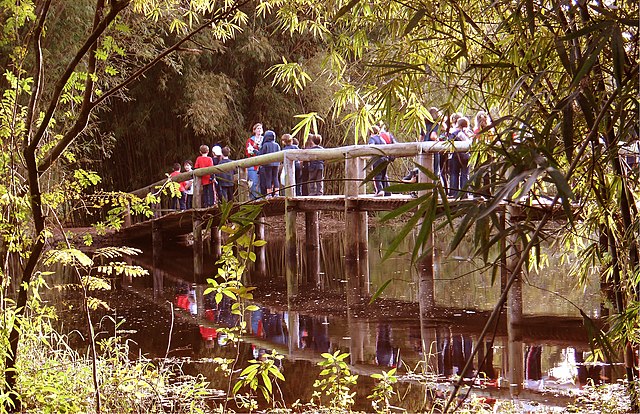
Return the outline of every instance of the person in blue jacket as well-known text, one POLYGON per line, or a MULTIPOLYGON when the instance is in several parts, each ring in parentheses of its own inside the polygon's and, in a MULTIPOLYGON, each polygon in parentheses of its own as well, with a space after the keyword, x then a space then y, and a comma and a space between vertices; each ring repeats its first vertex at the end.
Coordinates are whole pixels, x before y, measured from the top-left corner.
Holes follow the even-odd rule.
MULTIPOLYGON (((276 161, 259 167, 259 181, 261 185, 261 190, 262 194, 268 197, 273 197, 279 195, 279 184, 278 171, 280 162, 276 161)), ((263 155, 281 151, 280 145, 276 141, 276 135, 273 131, 269 130, 265 132, 261 148, 258 152, 258 155, 263 155)))

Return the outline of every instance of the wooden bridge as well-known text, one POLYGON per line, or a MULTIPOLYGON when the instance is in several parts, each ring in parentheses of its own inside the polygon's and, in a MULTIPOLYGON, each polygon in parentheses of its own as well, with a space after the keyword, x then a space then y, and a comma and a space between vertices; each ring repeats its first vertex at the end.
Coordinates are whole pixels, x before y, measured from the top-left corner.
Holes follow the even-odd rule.
MULTIPOLYGON (((389 211, 404 205, 412 199, 409 195, 395 194, 389 197, 376 197, 366 194, 366 185, 362 185, 367 175, 367 163, 371 158, 383 156, 404 157, 416 157, 416 163, 429 170, 433 170, 433 154, 438 152, 469 151, 469 143, 427 142, 417 142, 385 145, 358 145, 324 149, 287 150, 265 155, 239 160, 216 166, 193 170, 152 184, 131 193, 140 197, 156 192, 169 181, 180 182, 193 179, 193 209, 154 214, 152 219, 136 222, 130 217, 125 217, 125 224, 118 234, 120 240, 152 238, 154 255, 159 261, 164 238, 190 233, 194 234, 194 280, 201 280, 203 268, 202 230, 208 227, 211 231, 211 239, 214 256, 220 252, 221 238, 219 224, 221 214, 218 206, 201 208, 202 187, 199 176, 239 170, 241 174, 239 189, 239 202, 232 208, 237 209, 246 204, 258 205, 262 208, 261 217, 285 216, 287 248, 287 275, 294 295, 298 271, 296 267, 296 227, 297 213, 305 213, 306 229, 305 241, 308 247, 307 253, 310 265, 310 272, 319 271, 319 242, 318 213, 322 211, 338 211, 345 212, 347 247, 366 256, 366 249, 368 220, 367 211, 389 211), (343 161, 345 166, 345 191, 343 195, 295 196, 295 161, 303 162, 312 160, 343 161), (272 163, 281 162, 285 171, 284 196, 250 201, 247 181, 242 176, 246 168, 272 163)), ((256 266, 259 273, 264 271, 264 251, 258 248, 256 266)), ((258 238, 264 237, 263 221, 259 220, 256 226, 258 238)), ((356 263, 361 263, 361 271, 369 261, 357 258, 356 263)), ((421 172, 419 178, 420 182, 427 182, 427 176, 421 172)))
MULTIPOLYGON (((203 257, 202 232, 206 227, 211 230, 211 240, 214 257, 220 253, 221 239, 219 224, 221 216, 219 207, 201 208, 202 185, 198 178, 204 175, 240 170, 239 202, 234 204, 233 210, 247 204, 261 206, 261 217, 255 225, 258 238, 264 238, 264 217, 275 216, 285 216, 286 256, 286 271, 290 295, 296 295, 298 276, 296 242, 298 236, 296 229, 297 213, 305 213, 305 241, 309 274, 319 273, 319 234, 318 213, 322 211, 337 211, 345 213, 345 244, 347 251, 355 253, 355 260, 346 259, 353 273, 361 274, 368 280, 367 240, 368 236, 368 212, 394 210, 411 201, 412 196, 404 194, 394 194, 389 197, 376 197, 368 193, 365 183, 370 159, 382 156, 413 157, 416 164, 429 171, 433 171, 433 155, 437 153, 473 150, 468 142, 437 142, 432 141, 381 145, 358 145, 324 149, 287 150, 244 159, 180 174, 131 192, 141 198, 150 193, 156 193, 169 181, 180 182, 193 179, 193 209, 182 211, 157 212, 152 219, 136 222, 130 217, 125 218, 125 224, 118 234, 119 241, 148 238, 153 240, 154 257, 161 258, 163 239, 189 233, 194 234, 194 281, 203 280, 203 257), (295 163, 314 160, 335 161, 344 162, 344 195, 295 196, 295 163), (285 171, 284 196, 250 201, 247 181, 243 176, 246 168, 272 163, 281 162, 285 171)), ((256 269, 260 273, 265 271, 264 249, 257 249, 256 269)), ((429 177, 420 170, 418 182, 429 182, 429 177)), ((450 204, 469 201, 449 200, 450 204)), ((542 206, 542 212, 550 206, 542 206)))
MULTIPOLYGON (((342 211, 345 219, 344 243, 345 249, 346 300, 349 308, 363 306, 363 298, 371 297, 369 289, 368 212, 393 210, 413 200, 409 195, 393 195, 389 197, 375 197, 366 193, 365 179, 367 175, 368 161, 378 156, 415 157, 415 163, 427 171, 433 171, 433 154, 456 151, 473 151, 468 142, 416 142, 399 144, 350 146, 326 149, 287 150, 178 174, 168 180, 179 182, 194 179, 193 209, 180 212, 176 211, 163 215, 157 214, 150 220, 134 223, 129 217, 119 235, 127 239, 152 238, 154 267, 160 262, 163 240, 170 235, 193 233, 194 282, 204 283, 203 260, 203 231, 208 227, 214 256, 220 253, 221 241, 220 221, 221 212, 219 207, 202 208, 200 203, 202 188, 199 176, 225 172, 276 162, 282 163, 285 172, 284 197, 279 197, 250 201, 246 179, 240 178, 240 202, 233 205, 235 210, 244 204, 259 205, 262 209, 255 226, 257 239, 265 239, 264 216, 284 216, 285 228, 285 274, 288 299, 295 300, 301 278, 298 267, 297 218, 299 212, 305 214, 305 253, 308 273, 307 280, 312 280, 320 274, 320 236, 318 216, 320 211, 342 211), (295 195, 295 162, 313 160, 344 161, 345 194, 301 197, 295 195)), ((519 279, 513 271, 521 253, 515 242, 503 240, 504 246, 509 248, 502 257, 501 280, 514 284, 509 291, 508 313, 509 359, 523 361, 522 332, 520 325, 523 320, 521 287, 519 279)), ((419 266, 418 297, 420 320, 427 320, 435 311, 433 255, 433 235, 423 246, 424 256, 419 266)), ((521 390, 523 367, 515 363, 509 374, 513 392, 521 390)), ((134 192, 138 197, 154 193, 168 181, 162 180, 134 192)), ((267 272, 264 247, 257 249, 256 269, 259 274, 267 272)), ((518 220, 517 208, 504 208, 503 218, 507 221, 518 220)), ((430 178, 420 170, 418 182, 427 183, 430 178)), ((477 200, 451 200, 449 204, 481 202, 477 200)), ((556 205, 540 205, 538 210, 547 212, 556 205)))

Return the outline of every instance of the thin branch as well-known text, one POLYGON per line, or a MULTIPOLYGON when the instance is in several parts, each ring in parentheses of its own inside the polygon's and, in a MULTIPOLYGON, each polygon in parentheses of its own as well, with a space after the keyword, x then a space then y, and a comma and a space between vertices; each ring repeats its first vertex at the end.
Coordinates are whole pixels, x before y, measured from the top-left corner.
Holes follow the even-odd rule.
POLYGON ((241 7, 250 1, 246 0, 223 12, 217 11, 218 14, 204 23, 172 46, 167 48, 147 64, 137 70, 119 84, 103 94, 94 101, 87 105, 86 110, 74 125, 64 136, 60 141, 47 155, 42 161, 38 167, 38 171, 42 173, 48 170, 52 165, 85 127, 88 123, 88 118, 91 111, 105 100, 132 83, 162 60, 166 56, 180 48, 181 45, 188 41, 195 35, 216 21, 227 17, 241 7))
MULTIPOLYGON (((106 29, 124 8, 129 4, 130 0, 120 2, 112 1, 112 8, 103 20, 95 27, 93 31, 68 65, 56 84, 48 107, 40 125, 28 147, 29 151, 35 152, 35 151, 46 131, 55 111, 65 86, 79 63, 86 55, 106 29)), ((79 119, 71 130, 78 130, 77 126, 80 122, 79 119)))

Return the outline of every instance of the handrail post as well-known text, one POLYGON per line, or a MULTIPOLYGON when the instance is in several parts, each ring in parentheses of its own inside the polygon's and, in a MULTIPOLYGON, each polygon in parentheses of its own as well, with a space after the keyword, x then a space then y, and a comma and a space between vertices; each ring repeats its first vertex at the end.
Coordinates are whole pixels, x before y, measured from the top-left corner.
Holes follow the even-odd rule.
POLYGON ((239 176, 238 181, 238 200, 241 204, 249 201, 249 194, 250 190, 247 177, 247 168, 239 168, 238 175, 239 176))
POLYGON ((132 223, 131 210, 131 204, 129 200, 127 200, 126 203, 123 220, 124 220, 124 224, 123 222, 124 228, 126 228, 131 227, 132 223))
POLYGON ((197 209, 202 208, 202 196, 203 190, 202 181, 201 177, 197 177, 194 173, 193 184, 193 197, 192 204, 194 209, 197 209))

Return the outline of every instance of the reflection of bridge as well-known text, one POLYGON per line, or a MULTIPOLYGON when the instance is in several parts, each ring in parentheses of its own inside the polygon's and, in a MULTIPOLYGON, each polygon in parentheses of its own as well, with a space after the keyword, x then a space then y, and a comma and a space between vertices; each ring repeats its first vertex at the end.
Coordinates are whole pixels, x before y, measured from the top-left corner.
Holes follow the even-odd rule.
MULTIPOLYGON (((344 211, 345 229, 344 234, 347 309, 361 307, 371 295, 369 291, 368 211, 390 210, 412 203, 411 196, 374 197, 366 195, 366 186, 362 185, 366 177, 367 159, 378 156, 416 157, 416 163, 426 170, 432 170, 434 153, 445 151, 469 151, 468 143, 418 142, 411 143, 371 146, 356 146, 326 149, 304 150, 290 150, 241 160, 177 175, 170 180, 178 182, 194 178, 194 210, 175 212, 140 223, 132 224, 130 219, 125 221, 127 225, 120 233, 124 238, 138 238, 152 236, 154 268, 160 264, 163 239, 171 235, 193 233, 194 281, 203 281, 203 229, 210 228, 213 256, 219 255, 221 239, 219 207, 200 208, 201 183, 197 178, 204 175, 271 163, 277 161, 283 164, 285 179, 285 196, 259 201, 248 202, 248 188, 240 187, 241 201, 247 205, 259 204, 262 208, 261 215, 257 215, 256 228, 257 238, 265 239, 264 216, 284 215, 285 227, 285 271, 287 299, 294 302, 299 295, 299 284, 301 277, 298 270, 297 228, 297 212, 305 213, 305 255, 309 280, 316 280, 320 285, 320 250, 319 211, 344 211), (345 192, 340 196, 295 197, 295 161, 340 160, 344 162, 345 192)), ((513 271, 519 258, 519 249, 515 240, 502 240, 502 256, 501 279, 504 283, 508 279, 516 280, 509 292, 509 303, 504 330, 508 336, 509 360, 523 361, 522 340, 525 333, 520 282, 513 271)), ((437 310, 434 298, 433 239, 431 235, 423 246, 423 259, 419 265, 418 312, 422 321, 423 338, 429 336, 429 321, 437 310)), ((524 374, 523 366, 512 363, 508 376, 512 385, 511 390, 516 394, 521 390, 524 374)), ((501 208, 502 217, 507 224, 522 219, 523 212, 517 208, 501 208)), ((481 204, 485 200, 439 200, 438 208, 454 208, 458 205, 481 204)), ((257 248, 256 272, 266 274, 265 249, 257 248)), ((556 214, 555 206, 540 204, 526 211, 556 214)), ((143 196, 165 182, 159 182, 133 193, 143 196)), ((418 182, 429 183, 429 176, 420 171, 418 182)), ((425 187, 418 195, 425 195, 430 187, 425 187)), ((242 205, 236 204, 234 208, 239 209, 242 205)))
MULTIPOLYGON (((403 360, 412 368, 423 358, 414 348, 406 332, 414 327, 414 331, 420 335, 427 333, 421 342, 437 341, 438 333, 443 331, 452 336, 476 338, 487 318, 487 312, 467 309, 437 308, 433 310, 433 317, 421 322, 427 328, 421 331, 417 319, 419 304, 405 303, 381 299, 370 306, 369 312, 361 312, 349 308, 345 301, 335 297, 323 307, 328 313, 321 312, 330 327, 327 332, 332 352, 338 349, 351 354, 352 372, 364 376, 379 372, 385 367, 374 365, 370 356, 376 352, 376 326, 389 323, 393 331, 394 345, 398 347, 403 360), (368 313, 376 317, 367 318, 368 313), (409 321, 410 314, 414 321, 409 321)), ((317 318, 320 314, 309 310, 308 304, 314 299, 302 294, 291 306, 280 305, 283 298, 276 293, 258 289, 259 304, 280 315, 286 325, 287 340, 283 345, 258 336, 249 336, 245 340, 256 347, 269 351, 275 349, 292 361, 307 361, 315 364, 321 360, 320 351, 301 347, 301 320, 308 317, 317 318)), ((556 345, 563 348, 573 347, 579 350, 588 348, 585 332, 576 318, 553 317, 535 318, 525 317, 522 322, 523 334, 522 343, 529 347, 537 345, 556 345)), ((142 301, 154 304, 166 314, 172 313, 171 306, 163 297, 160 291, 165 290, 165 298, 170 282, 186 282, 179 277, 154 268, 154 295, 149 291, 125 287, 126 295, 134 294, 140 299, 124 301, 128 303, 138 303, 142 301)), ((194 315, 179 309, 174 310, 177 319, 184 323, 209 328, 214 331, 226 325, 208 319, 202 286, 195 286, 194 298, 197 308, 194 315)), ((504 317, 494 339, 494 361, 499 361, 496 367, 502 372, 507 372, 510 362, 506 355, 508 337, 504 317)), ((519 397, 542 403, 565 405, 573 401, 570 397, 554 396, 524 389, 519 397)), ((472 395, 510 399, 509 387, 497 387, 495 378, 490 382, 493 386, 472 389, 472 395)), ((431 386, 439 390, 452 390, 448 381, 438 383, 433 382, 431 386)), ((418 385, 418 376, 409 376, 402 380, 418 385)), ((437 361, 430 367, 436 371, 443 361, 437 361)), ((169 320, 172 318, 155 316, 156 320, 169 320)), ((180 345, 197 350, 199 346, 180 345)), ((475 367, 481 365, 478 357, 475 367)), ((196 354, 192 357, 197 359, 200 355, 196 354)), ((149 286, 148 282, 141 285, 149 286)), ((160 352, 166 351, 161 347, 160 352)))

